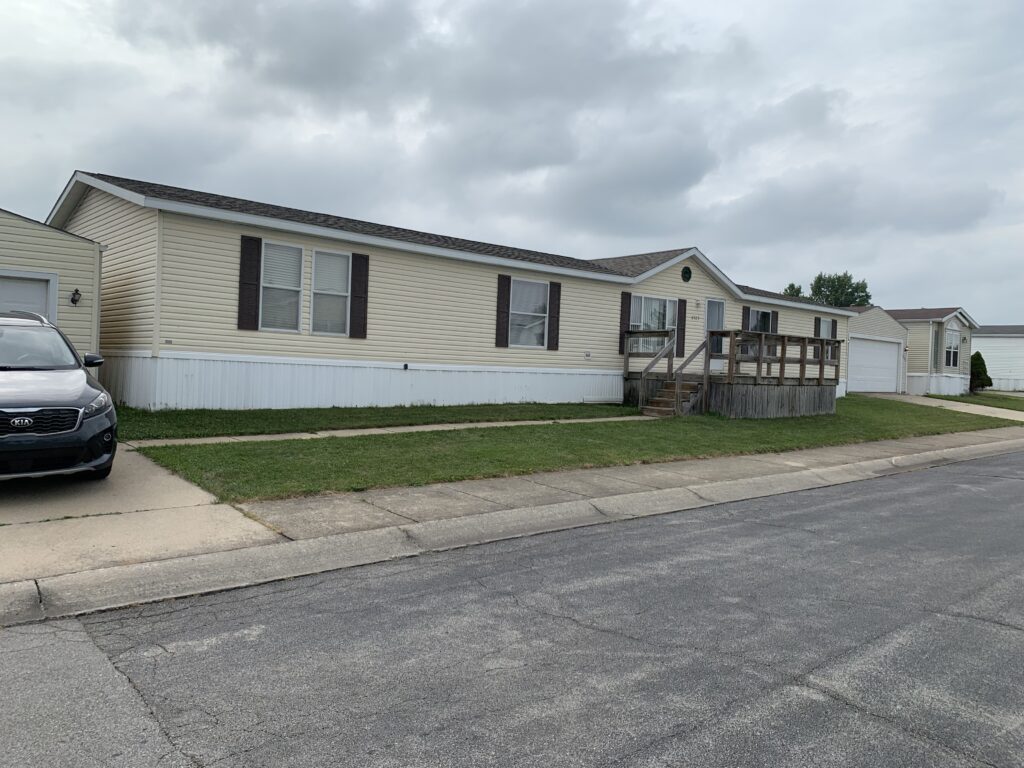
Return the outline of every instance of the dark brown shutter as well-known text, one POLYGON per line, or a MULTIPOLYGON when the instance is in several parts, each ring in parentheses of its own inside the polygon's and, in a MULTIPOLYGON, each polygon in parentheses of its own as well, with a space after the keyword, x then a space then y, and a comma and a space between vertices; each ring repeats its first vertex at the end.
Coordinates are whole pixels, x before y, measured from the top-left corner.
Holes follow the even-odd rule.
POLYGON ((686 318, 687 302, 685 299, 677 299, 677 310, 676 314, 677 318, 676 349, 674 354, 682 356, 685 352, 686 318))
POLYGON ((779 313, 776 311, 772 311, 771 314, 770 332, 773 334, 778 334, 778 327, 779 313))
POLYGON ((834 319, 830 321, 832 322, 831 331, 831 339, 837 339, 838 327, 838 321, 834 319))
POLYGON ((549 283, 548 308, 547 350, 558 350, 559 346, 559 331, 560 309, 561 283, 555 282, 549 283))
POLYGON ((497 296, 496 327, 495 347, 509 347, 509 316, 510 310, 511 276, 498 274, 497 296))
POLYGON ((259 325, 262 246, 261 238, 242 235, 240 245, 239 279, 238 288, 237 327, 241 330, 258 330, 259 325))
POLYGON ((820 317, 815 317, 814 322, 814 337, 819 338, 822 336, 821 331, 821 325, 822 321, 820 317))
POLYGON ((632 299, 632 293, 623 291, 621 294, 620 305, 620 327, 619 354, 625 354, 625 346, 626 334, 630 327, 632 299))
POLYGON ((367 317, 368 309, 368 284, 369 258, 366 254, 352 254, 351 275, 350 318, 349 338, 366 338, 368 327, 367 317))
POLYGON ((742 306, 742 320, 741 322, 742 326, 741 330, 746 331, 750 330, 750 322, 751 310, 749 306, 742 306))

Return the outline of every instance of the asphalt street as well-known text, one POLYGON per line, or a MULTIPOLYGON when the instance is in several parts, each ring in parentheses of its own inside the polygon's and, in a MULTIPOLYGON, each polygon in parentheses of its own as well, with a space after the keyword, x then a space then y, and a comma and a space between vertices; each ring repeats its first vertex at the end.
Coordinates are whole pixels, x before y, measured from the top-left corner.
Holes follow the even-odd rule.
POLYGON ((833 487, 497 543, 195 598, 0 630, 0 765, 20 768, 192 766, 358 766, 362 768, 421 766, 901 766, 1021 766, 1024 753, 1024 453, 833 487))

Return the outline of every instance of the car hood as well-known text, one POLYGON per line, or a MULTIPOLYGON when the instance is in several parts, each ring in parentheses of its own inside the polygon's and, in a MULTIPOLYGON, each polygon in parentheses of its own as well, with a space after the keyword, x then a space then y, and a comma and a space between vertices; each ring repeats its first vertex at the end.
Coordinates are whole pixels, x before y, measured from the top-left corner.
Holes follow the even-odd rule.
POLYGON ((82 369, 69 370, 43 371, 0 371, 0 408, 26 408, 50 406, 64 406, 83 407, 93 400, 103 389, 95 380, 82 369))

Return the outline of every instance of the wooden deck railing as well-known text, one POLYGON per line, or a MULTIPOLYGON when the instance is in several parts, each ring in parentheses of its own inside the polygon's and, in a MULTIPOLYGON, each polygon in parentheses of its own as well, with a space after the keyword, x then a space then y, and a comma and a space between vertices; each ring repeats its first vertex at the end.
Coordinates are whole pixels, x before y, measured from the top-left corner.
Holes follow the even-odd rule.
POLYGON ((630 357, 652 358, 641 373, 638 397, 639 407, 644 407, 646 398, 646 382, 648 375, 652 373, 662 359, 666 359, 668 377, 672 378, 674 367, 674 353, 676 345, 676 330, 653 330, 649 331, 626 331, 624 335, 624 353, 623 372, 624 378, 628 378, 630 370, 630 357), (666 340, 659 350, 655 353, 631 351, 631 339, 646 339, 649 338, 657 339, 662 338, 666 340))
POLYGON ((842 340, 742 331, 708 331, 708 346, 712 351, 717 346, 715 339, 721 339, 721 352, 710 351, 705 357, 705 376, 715 375, 710 366, 713 360, 726 360, 725 378, 728 383, 734 383, 736 376, 744 375, 743 364, 753 367, 754 383, 785 383, 786 379, 797 379, 797 383, 823 385, 839 382, 842 340))

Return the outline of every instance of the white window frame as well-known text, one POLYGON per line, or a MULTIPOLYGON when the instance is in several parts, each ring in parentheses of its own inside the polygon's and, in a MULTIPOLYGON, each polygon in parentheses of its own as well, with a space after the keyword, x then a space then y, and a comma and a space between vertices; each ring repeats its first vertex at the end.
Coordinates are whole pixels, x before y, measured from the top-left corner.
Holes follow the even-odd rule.
MULTIPOLYGON (((630 303, 630 322, 629 327, 631 331, 642 330, 642 320, 645 314, 643 305, 645 301, 666 301, 666 327, 662 329, 647 329, 651 330, 676 330, 678 326, 678 300, 675 298, 642 294, 633 294, 630 303), (641 320, 639 324, 633 322, 632 314, 633 302, 636 298, 641 300, 640 313, 641 320), (667 323, 668 307, 671 302, 675 307, 676 323, 670 327, 667 323), (637 325, 641 327, 633 327, 637 325)), ((652 339, 637 338, 639 339, 631 339, 636 348, 630 350, 631 354, 656 354, 665 343, 656 338, 652 339), (645 342, 654 342, 647 345, 652 349, 644 349, 645 342)))
POLYGON ((509 299, 509 347, 529 349, 546 349, 548 342, 550 307, 550 282, 513 277, 510 282, 509 299), (517 283, 531 283, 545 286, 546 293, 545 306, 546 310, 544 314, 539 313, 523 312, 512 310, 512 295, 517 283), (528 344, 511 344, 512 315, 519 315, 533 317, 544 317, 544 337, 542 343, 538 345, 528 344))
POLYGON ((771 322, 772 310, 765 310, 751 307, 748 321, 748 325, 755 326, 759 324, 754 322, 755 312, 759 317, 765 314, 768 318, 768 330, 763 331, 750 328, 746 328, 743 330, 754 333, 771 333, 771 322))
MULTIPOLYGON (((828 318, 819 316, 820 335, 816 338, 832 340, 832 335, 833 325, 838 336, 838 320, 834 318, 828 318), (826 324, 829 324, 827 332, 826 330, 826 324)), ((831 362, 834 358, 834 349, 833 345, 826 345, 826 360, 831 362)), ((812 359, 818 359, 819 348, 814 347, 813 352, 812 359)))
POLYGON ((275 241, 263 239, 261 246, 259 319, 258 330, 275 333, 301 334, 303 326, 303 316, 305 273, 305 248, 299 244, 280 241, 275 241), (298 248, 300 252, 300 275, 298 292, 299 297, 296 329, 268 328, 263 327, 264 288, 268 287, 283 290, 296 290, 294 289, 280 286, 268 285, 264 282, 265 274, 265 249, 268 244, 292 248, 298 248))
POLYGON ((947 369, 952 369, 959 370, 960 366, 961 331, 947 328, 945 331, 945 339, 944 356, 943 360, 947 369), (951 333, 954 339, 954 343, 950 344, 951 333), (955 359, 955 363, 949 363, 950 358, 955 359))
POLYGON ((341 337, 348 337, 351 323, 351 290, 352 268, 352 253, 343 251, 332 251, 324 249, 313 249, 311 280, 310 327, 310 335, 341 337), (346 304, 348 315, 346 319, 346 333, 336 333, 314 330, 314 324, 316 297, 318 293, 333 296, 345 296, 348 300, 346 304), (316 259, 319 254, 327 256, 333 256, 346 257, 348 262, 348 269, 346 289, 346 293, 339 293, 332 291, 318 291, 316 287, 316 259))

